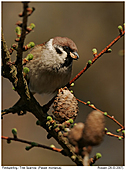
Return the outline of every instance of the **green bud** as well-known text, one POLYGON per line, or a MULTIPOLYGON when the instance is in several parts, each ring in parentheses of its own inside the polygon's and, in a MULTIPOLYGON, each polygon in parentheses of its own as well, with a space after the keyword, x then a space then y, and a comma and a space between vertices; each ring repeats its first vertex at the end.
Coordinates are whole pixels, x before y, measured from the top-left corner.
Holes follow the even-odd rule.
POLYGON ((90 101, 87 101, 88 106, 90 103, 90 101))
POLYGON ((101 153, 96 153, 96 159, 98 159, 102 157, 101 153))
POLYGON ((121 132, 125 134, 125 130, 121 130, 123 131, 121 132))
POLYGON ((18 35, 21 35, 21 31, 20 27, 16 27, 16 29, 15 30, 18 35))
POLYGON ((31 146, 26 146, 25 148, 28 152, 31 148, 31 146))
POLYGON ((31 145, 34 146, 38 146, 38 144, 34 142, 31 142, 31 145))
POLYGON ((120 24, 118 27, 119 30, 122 30, 122 26, 120 24))
POLYGON ((107 52, 112 52, 112 49, 108 49, 107 52))
POLYGON ((97 54, 97 49, 95 48, 92 49, 93 54, 97 54))
POLYGON ((52 148, 56 148, 55 147, 53 144, 49 146, 52 148))
POLYGON ((14 128, 12 130, 13 135, 17 135, 17 130, 18 129, 14 128))
POLYGON ((115 131, 118 133, 121 131, 118 129, 115 131))
POLYGON ((72 155, 71 158, 71 159, 75 161, 76 159, 76 155, 72 155))
POLYGON ((28 60, 32 60, 34 56, 32 55, 34 54, 28 54, 26 58, 28 60))
POLYGON ((104 115, 107 116, 107 112, 104 112, 104 115))
POLYGON ((35 28, 35 24, 33 23, 31 23, 30 26, 31 29, 34 29, 35 28))
POLYGON ((15 88, 13 87, 12 88, 15 92, 15 88))
POLYGON ((122 137, 118 137, 119 140, 122 140, 122 137))
POLYGON ((47 120, 48 120, 52 121, 52 117, 51 116, 47 116, 47 120))
POLYGON ((35 44, 34 42, 30 42, 28 45, 28 48, 32 48, 36 45, 35 44))
POLYGON ((92 63, 91 59, 90 61, 89 59, 88 64, 91 65, 92 63))
POLYGON ((74 85, 74 83, 70 83, 72 84, 69 86, 73 87, 74 85))
POLYGON ((69 121, 68 119, 69 123, 73 124, 71 123, 73 123, 73 119, 69 119, 69 121))
POLYGON ((73 93, 73 90, 69 91, 72 93, 73 93))
POLYGON ((122 140, 122 137, 118 137, 119 140, 122 140))
POLYGON ((94 104, 90 104, 90 106, 94 107, 94 104))
POLYGON ((41 124, 39 120, 37 120, 36 123, 36 125, 40 125, 41 124))
POLYGON ((27 74, 30 70, 28 69, 30 68, 24 67, 23 70, 23 72, 27 74))
POLYGON ((105 128, 105 132, 106 131, 109 129, 105 128))

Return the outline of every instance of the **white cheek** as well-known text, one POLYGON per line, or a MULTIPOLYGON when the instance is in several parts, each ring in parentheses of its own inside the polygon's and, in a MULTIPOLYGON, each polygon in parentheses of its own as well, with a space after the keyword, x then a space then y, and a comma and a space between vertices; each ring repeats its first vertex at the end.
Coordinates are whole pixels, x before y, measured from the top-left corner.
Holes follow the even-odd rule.
POLYGON ((51 39, 48 41, 48 45, 47 46, 50 51, 54 49, 53 48, 52 43, 53 39, 51 39))
POLYGON ((48 41, 48 45, 47 46, 52 56, 52 59, 56 60, 54 62, 58 64, 64 63, 64 61, 65 61, 67 57, 67 53, 64 51, 62 47, 58 47, 59 49, 62 53, 63 54, 58 54, 55 49, 53 45, 52 47, 52 43, 53 39, 51 39, 48 41))

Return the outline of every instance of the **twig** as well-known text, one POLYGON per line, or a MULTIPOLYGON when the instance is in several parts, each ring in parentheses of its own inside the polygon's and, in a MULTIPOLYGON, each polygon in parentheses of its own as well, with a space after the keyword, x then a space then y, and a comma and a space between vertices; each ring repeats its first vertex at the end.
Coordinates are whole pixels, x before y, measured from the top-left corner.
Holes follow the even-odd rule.
POLYGON ((120 126, 123 131, 124 127, 124 126, 117 121, 114 117, 114 116, 107 115, 109 114, 106 112, 104 112, 95 107, 93 104, 87 104, 87 102, 85 102, 77 98, 76 97, 77 101, 78 101, 92 108, 92 109, 96 110, 100 112, 112 120, 120 126))
POLYGON ((97 55, 95 55, 95 57, 91 60, 91 64, 87 63, 87 65, 73 78, 67 85, 67 87, 71 87, 69 86, 78 79, 91 65, 99 58, 105 53, 106 53, 108 49, 112 46, 123 36, 124 36, 125 32, 125 30, 121 32, 123 33, 119 35, 107 46, 97 55))
POLYGON ((94 165, 95 162, 103 156, 99 153, 95 153, 97 154, 92 158, 91 157, 89 162, 90 166, 94 165))
POLYGON ((17 68, 18 85, 18 86, 20 89, 19 93, 21 97, 24 97, 26 94, 27 98, 31 98, 30 97, 28 86, 25 85, 24 78, 22 72, 22 67, 23 69, 22 62, 23 46, 26 35, 27 20, 28 16, 27 13, 28 3, 27 2, 23 3, 23 19, 22 30, 20 40, 18 43, 17 58, 16 62, 17 68))
POLYGON ((2 110, 1 116, 3 116, 9 113, 14 113, 12 114, 17 113, 19 114, 17 115, 24 115, 26 113, 27 109, 27 108, 22 98, 20 98, 16 104, 13 104, 15 105, 7 109, 2 110))
POLYGON ((118 138, 119 139, 124 139, 124 136, 117 135, 110 132, 106 132, 106 135, 118 138))
POLYGON ((62 153, 62 149, 57 148, 53 147, 45 146, 47 145, 38 144, 38 143, 25 140, 17 138, 9 137, 1 136, 1 139, 4 139, 8 141, 13 141, 11 140, 15 141, 28 144, 31 145, 33 146, 31 147, 38 147, 51 150, 57 152, 62 153))

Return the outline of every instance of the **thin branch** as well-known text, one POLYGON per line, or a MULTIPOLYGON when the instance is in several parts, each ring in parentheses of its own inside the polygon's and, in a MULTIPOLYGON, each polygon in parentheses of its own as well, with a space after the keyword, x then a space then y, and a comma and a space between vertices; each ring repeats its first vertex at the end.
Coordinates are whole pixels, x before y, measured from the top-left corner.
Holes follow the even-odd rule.
POLYGON ((124 136, 117 135, 110 132, 106 132, 106 135, 118 138, 119 139, 124 139, 124 136))
POLYGON ((8 141, 13 141, 11 140, 15 141, 28 144, 31 145, 33 146, 31 147, 38 147, 50 150, 57 152, 62 153, 62 149, 57 148, 53 147, 51 147, 44 145, 38 143, 25 140, 17 138, 11 137, 9 137, 1 136, 1 139, 4 139, 8 141))
POLYGON ((77 100, 78 101, 90 107, 95 110, 99 111, 100 112, 112 120, 121 127, 122 131, 124 128, 124 126, 115 119, 114 116, 110 116, 107 112, 104 112, 95 107, 93 104, 86 104, 88 103, 76 98, 77 100), (106 113, 106 114, 105 115, 105 113, 106 113))
POLYGON ((97 160, 101 158, 102 155, 100 153, 96 153, 96 154, 92 159, 91 157, 89 162, 90 166, 93 166, 97 160))
POLYGON ((29 99, 30 97, 29 90, 27 86, 25 86, 24 78, 22 72, 22 67, 23 69, 22 62, 23 46, 26 35, 27 21, 28 17, 27 13, 28 3, 26 2, 24 3, 23 4, 23 19, 22 30, 20 39, 18 43, 17 58, 16 62, 17 68, 18 85, 18 86, 20 89, 19 93, 21 97, 24 97, 26 95, 29 99), (27 89, 27 90, 25 89, 26 87, 27 89))
POLYGON ((67 85, 67 87, 71 87, 69 86, 78 79, 90 66, 92 66, 93 63, 105 53, 106 53, 108 49, 112 46, 123 36, 124 36, 125 32, 125 30, 121 32, 123 33, 119 35, 107 46, 97 55, 95 55, 95 57, 91 60, 92 62, 91 61, 92 64, 87 63, 87 65, 73 78, 67 85))

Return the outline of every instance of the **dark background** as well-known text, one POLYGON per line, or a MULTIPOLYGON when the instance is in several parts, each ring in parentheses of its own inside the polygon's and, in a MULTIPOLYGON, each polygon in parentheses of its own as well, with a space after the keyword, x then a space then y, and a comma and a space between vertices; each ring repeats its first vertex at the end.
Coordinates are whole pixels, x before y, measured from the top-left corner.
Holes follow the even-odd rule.
MULTIPOLYGON (((34 12, 28 19, 28 24, 33 23, 36 25, 34 32, 30 33, 25 40, 25 44, 31 41, 35 41, 35 44, 40 44, 55 36, 66 36, 72 39, 76 43, 80 57, 79 61, 74 61, 73 70, 73 77, 85 66, 89 59, 93 59, 92 48, 96 47, 99 52, 115 38, 119 34, 118 29, 118 25, 123 25, 124 19, 124 2, 43 2, 33 2, 29 4, 30 7, 34 6, 36 10, 34 12)), ((109 115, 114 115, 117 120, 124 125, 124 90, 123 92, 124 84, 123 80, 124 72, 123 43, 123 37, 112 47, 112 53, 108 54, 105 54, 92 65, 75 83, 73 90, 76 97, 84 101, 90 100, 96 107, 103 111, 107 111, 109 115)), ((14 142, 8 145, 4 139, 2 147, 2 165, 76 165, 67 157, 65 157, 58 153, 40 148, 34 148, 29 151, 25 151, 26 144, 14 142)), ((20 117, 15 114, 9 114, 4 116, 2 123, 2 132, 4 136, 12 136, 11 129, 16 127, 18 131, 18 137, 24 139, 36 142, 50 146, 52 144, 59 148, 61 148, 53 138, 49 140, 46 138, 47 132, 40 127, 36 125, 36 118, 30 113, 20 117)), ((96 165, 124 165, 124 141, 116 138, 107 136, 105 135, 104 140, 100 146, 94 147, 90 156, 93 157, 98 152, 102 153, 102 158, 97 161, 96 165)), ((7 42, 8 48, 10 48, 11 44, 15 43, 14 39, 16 38, 15 30, 16 26, 15 23, 22 19, 17 16, 22 10, 22 3, 16 2, 2 2, 2 23, 4 35, 7 42)), ((12 85, 8 80, 3 78, 2 81, 2 105, 3 109, 11 107, 19 98, 16 92, 12 90, 12 85)), ((92 109, 80 103, 79 104, 79 113, 76 122, 85 122, 86 117, 92 110, 92 109)), ((119 126, 106 117, 106 126, 110 132, 116 133, 119 126)), ((42 104, 46 101, 39 95, 35 95, 36 99, 42 104)), ((15 52, 12 56, 13 61, 15 58, 15 52)), ((26 56, 27 52, 23 55, 26 56)))

